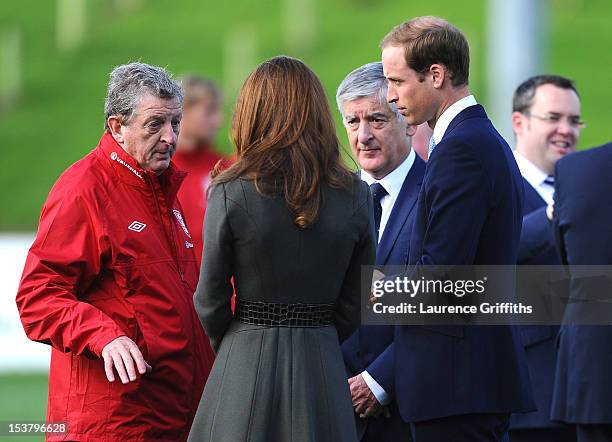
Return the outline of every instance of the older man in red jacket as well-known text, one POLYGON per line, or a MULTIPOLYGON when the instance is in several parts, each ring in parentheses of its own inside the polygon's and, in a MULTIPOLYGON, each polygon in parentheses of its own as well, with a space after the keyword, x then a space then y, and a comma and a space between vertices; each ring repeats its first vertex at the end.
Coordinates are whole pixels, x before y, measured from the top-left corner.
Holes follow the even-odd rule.
POLYGON ((138 62, 116 67, 111 74, 105 106, 106 130, 96 149, 64 172, 53 187, 42 210, 37 237, 29 252, 17 297, 22 323, 29 338, 52 345, 47 421, 67 423, 67 432, 62 435, 47 435, 47 440, 112 441, 180 441, 186 438, 212 362, 212 353, 193 307, 192 298, 198 276, 191 235, 185 223, 182 209, 176 195, 185 174, 172 165, 182 110, 181 87, 162 69, 138 62))

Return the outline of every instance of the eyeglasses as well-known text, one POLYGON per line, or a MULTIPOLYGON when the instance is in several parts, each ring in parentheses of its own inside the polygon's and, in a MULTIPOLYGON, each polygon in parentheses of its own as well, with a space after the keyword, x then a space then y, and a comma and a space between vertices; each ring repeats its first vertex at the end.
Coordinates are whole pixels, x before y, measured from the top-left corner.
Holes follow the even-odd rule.
POLYGON ((555 125, 565 118, 568 125, 575 129, 582 129, 586 127, 586 123, 576 116, 564 116, 557 114, 553 114, 539 115, 531 112, 527 111, 523 113, 524 115, 538 119, 546 123, 551 125, 555 125))

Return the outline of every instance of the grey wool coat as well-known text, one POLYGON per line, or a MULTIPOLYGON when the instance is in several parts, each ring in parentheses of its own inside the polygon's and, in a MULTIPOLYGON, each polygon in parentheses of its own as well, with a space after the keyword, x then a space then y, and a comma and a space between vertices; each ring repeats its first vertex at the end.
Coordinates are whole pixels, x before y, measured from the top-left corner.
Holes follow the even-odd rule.
POLYGON ((316 221, 306 229, 297 228, 282 196, 261 196, 251 180, 239 179, 215 186, 210 193, 204 228, 204 247, 201 276, 194 298, 196 309, 217 356, 200 403, 190 435, 189 441, 256 442, 355 441, 354 415, 339 343, 353 332, 359 324, 361 271, 363 265, 373 265, 375 253, 371 196, 367 185, 355 177, 350 188, 322 187, 323 201, 316 221), (237 299, 275 303, 334 304, 334 326, 318 327, 270 327, 247 324, 234 320, 230 307, 233 277, 237 299))

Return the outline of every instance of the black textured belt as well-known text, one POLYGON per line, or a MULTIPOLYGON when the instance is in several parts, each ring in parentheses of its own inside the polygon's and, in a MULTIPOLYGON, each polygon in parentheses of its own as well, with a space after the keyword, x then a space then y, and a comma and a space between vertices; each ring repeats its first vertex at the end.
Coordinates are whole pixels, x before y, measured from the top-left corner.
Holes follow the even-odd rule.
POLYGON ((334 311, 334 304, 307 304, 297 303, 293 304, 277 303, 269 303, 257 301, 242 300, 236 299, 235 308, 235 319, 246 324, 276 327, 323 327, 333 325, 334 311))

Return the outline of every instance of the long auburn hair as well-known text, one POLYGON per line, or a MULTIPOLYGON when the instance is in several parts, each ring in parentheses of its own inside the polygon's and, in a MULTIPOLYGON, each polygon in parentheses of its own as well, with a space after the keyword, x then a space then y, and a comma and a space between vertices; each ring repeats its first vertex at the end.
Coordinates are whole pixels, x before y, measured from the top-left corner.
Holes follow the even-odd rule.
POLYGON ((237 152, 237 162, 222 173, 218 167, 213 172, 213 184, 223 183, 240 177, 253 180, 257 190, 261 195, 282 194, 298 228, 307 228, 316 220, 322 201, 321 187, 324 183, 332 187, 348 187, 352 180, 352 173, 342 163, 339 144, 327 99, 322 86, 316 75, 302 61, 286 56, 277 56, 260 64, 248 77, 240 90, 230 132, 230 136, 237 152))

